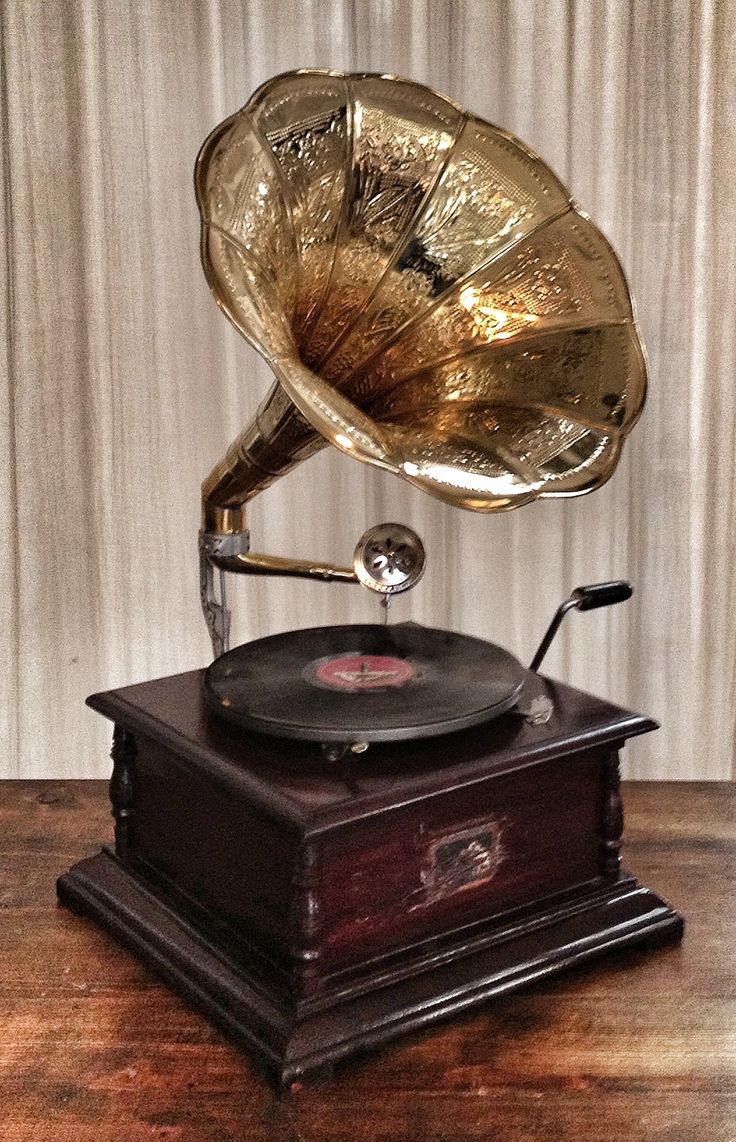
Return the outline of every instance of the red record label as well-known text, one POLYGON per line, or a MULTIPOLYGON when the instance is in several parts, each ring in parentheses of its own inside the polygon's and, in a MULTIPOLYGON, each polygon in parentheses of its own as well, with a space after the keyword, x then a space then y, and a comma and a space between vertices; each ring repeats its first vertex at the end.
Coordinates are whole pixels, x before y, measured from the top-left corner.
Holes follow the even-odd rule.
POLYGON ((319 660, 311 665, 310 673, 317 684, 334 690, 358 691, 384 689, 403 685, 417 676, 417 671, 408 660, 388 656, 351 654, 337 656, 319 660))

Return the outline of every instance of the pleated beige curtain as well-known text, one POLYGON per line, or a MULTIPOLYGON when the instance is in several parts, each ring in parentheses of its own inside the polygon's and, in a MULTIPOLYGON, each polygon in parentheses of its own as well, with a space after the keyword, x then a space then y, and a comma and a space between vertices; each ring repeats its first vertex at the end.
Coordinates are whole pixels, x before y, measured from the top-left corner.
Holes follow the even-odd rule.
MULTIPOLYGON (((396 606, 396 615, 488 637, 528 660, 556 604, 577 584, 627 576, 637 589, 627 606, 573 617, 547 664, 550 673, 659 718, 663 728, 626 750, 629 777, 727 779, 733 776, 736 642, 735 499, 736 130, 734 108, 736 3, 731 0, 410 0, 6 0, 1 7, 3 222, 2 529, 2 776, 105 776, 110 728, 82 706, 89 692, 204 665, 209 648, 198 605, 196 543, 200 481, 254 409, 270 382, 267 369, 215 310, 198 263, 198 224, 191 179, 195 153, 208 131, 272 74, 302 65, 395 72, 429 84, 518 135, 545 157, 618 249, 632 286, 651 367, 650 401, 613 480, 596 495, 573 501, 547 501, 495 519, 453 511, 392 478, 325 452, 256 500, 250 515, 255 546, 277 552, 346 560, 365 526, 399 517, 423 533, 430 556, 425 582, 396 606)), ((237 641, 296 626, 376 619, 376 603, 357 588, 272 581, 233 585, 237 641)))

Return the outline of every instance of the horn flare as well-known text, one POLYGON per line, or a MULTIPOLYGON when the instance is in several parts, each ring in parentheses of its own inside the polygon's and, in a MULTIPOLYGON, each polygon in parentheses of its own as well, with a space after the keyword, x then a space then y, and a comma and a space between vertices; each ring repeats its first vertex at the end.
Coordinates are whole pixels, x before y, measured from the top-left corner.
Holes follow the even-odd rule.
POLYGON ((281 75, 262 86, 241 110, 214 129, 199 153, 195 174, 205 272, 215 298, 232 323, 268 362, 278 382, 257 417, 204 484, 205 502, 230 512, 327 440, 355 458, 389 469, 444 501, 480 511, 506 510, 540 497, 580 495, 608 480, 646 398, 646 368, 628 288, 616 254, 548 167, 520 141, 419 84, 388 76, 305 70, 281 75))

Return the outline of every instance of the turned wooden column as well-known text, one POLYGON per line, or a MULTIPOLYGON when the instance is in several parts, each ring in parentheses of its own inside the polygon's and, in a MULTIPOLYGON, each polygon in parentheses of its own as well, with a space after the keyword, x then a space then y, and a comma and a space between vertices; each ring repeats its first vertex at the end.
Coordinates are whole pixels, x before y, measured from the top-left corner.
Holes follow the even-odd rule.
POLYGON ((132 844, 135 810, 135 759, 136 749, 134 735, 115 724, 112 747, 110 756, 113 762, 113 769, 109 785, 109 793, 112 806, 111 813, 115 822, 115 850, 118 857, 123 860, 128 856, 132 844))
POLYGON ((320 881, 320 856, 318 846, 312 842, 306 842, 300 851, 294 879, 294 894, 291 921, 293 935, 292 952, 295 962, 295 976, 298 989, 304 997, 315 993, 319 981, 318 962, 320 958, 320 939, 322 928, 322 912, 319 895, 320 881))
POLYGON ((601 847, 602 872, 606 880, 614 881, 619 877, 621 840, 624 822, 622 800, 620 790, 620 768, 618 751, 612 751, 607 757, 604 768, 604 792, 603 831, 601 847))

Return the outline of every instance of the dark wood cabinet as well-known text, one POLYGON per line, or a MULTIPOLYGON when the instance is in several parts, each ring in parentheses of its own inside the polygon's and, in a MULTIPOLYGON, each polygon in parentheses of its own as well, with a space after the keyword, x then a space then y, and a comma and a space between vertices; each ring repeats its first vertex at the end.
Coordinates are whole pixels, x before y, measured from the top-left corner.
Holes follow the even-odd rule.
POLYGON ((617 755, 628 738, 655 728, 655 722, 560 684, 544 681, 555 710, 548 724, 532 725, 514 711, 480 727, 427 741, 374 745, 364 754, 330 763, 316 745, 260 737, 220 722, 204 706, 199 671, 94 696, 89 704, 115 722, 111 795, 116 825, 116 847, 80 863, 58 881, 62 901, 95 917, 260 1057, 283 1085, 352 1052, 613 948, 679 938, 683 921, 669 906, 618 868, 622 822, 617 755))

